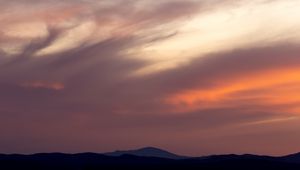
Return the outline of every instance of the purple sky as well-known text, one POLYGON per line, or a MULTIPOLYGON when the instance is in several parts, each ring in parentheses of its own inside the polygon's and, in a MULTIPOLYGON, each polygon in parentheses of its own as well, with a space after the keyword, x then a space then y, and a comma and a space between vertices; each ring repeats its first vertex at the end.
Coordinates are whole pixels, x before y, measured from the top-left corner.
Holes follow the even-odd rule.
POLYGON ((146 0, 25 0, 0 0, 0 153, 71 152, 103 152, 149 146, 159 147, 180 154, 197 156, 201 155, 231 153, 245 153, 281 155, 300 151, 300 43, 300 11, 300 0, 254 0, 250 2, 245 0, 164 0, 160 1, 146 0))

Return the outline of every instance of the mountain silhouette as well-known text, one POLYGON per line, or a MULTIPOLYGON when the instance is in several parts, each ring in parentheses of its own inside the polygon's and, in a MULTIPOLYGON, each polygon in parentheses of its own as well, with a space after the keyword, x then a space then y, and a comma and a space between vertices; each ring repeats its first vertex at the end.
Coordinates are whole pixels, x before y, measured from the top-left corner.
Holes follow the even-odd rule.
POLYGON ((114 156, 131 155, 137 156, 150 157, 164 158, 173 159, 184 159, 189 157, 184 156, 180 156, 164 150, 158 148, 152 147, 147 147, 143 148, 137 149, 136 150, 118 151, 106 153, 103 153, 108 156, 114 156))
POLYGON ((255 169, 270 170, 300 170, 300 153, 280 157, 264 156, 246 154, 244 155, 237 155, 233 154, 227 155, 216 155, 201 157, 183 157, 157 148, 147 147, 141 149, 125 151, 119 151, 101 154, 93 153, 63 154, 65 153, 42 153, 30 155, 12 154, 13 155, 4 154, 0 154, 0 169, 6 170, 23 170, 27 169, 34 170, 62 170, 95 170, 104 169, 108 170, 129 169, 135 170, 135 169, 176 170, 200 170, 251 170, 255 169))
POLYGON ((289 155, 281 157, 279 158, 283 160, 286 162, 296 163, 300 163, 300 153, 297 153, 289 155))

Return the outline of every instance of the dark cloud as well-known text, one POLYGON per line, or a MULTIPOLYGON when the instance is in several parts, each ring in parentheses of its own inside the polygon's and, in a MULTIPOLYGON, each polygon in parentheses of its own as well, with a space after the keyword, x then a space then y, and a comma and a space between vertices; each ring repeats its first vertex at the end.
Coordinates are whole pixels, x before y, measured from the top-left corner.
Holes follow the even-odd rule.
MULTIPOLYGON (((265 71, 275 69, 296 68, 300 65, 299 50, 299 45, 292 45, 278 44, 273 46, 267 47, 263 47, 244 49, 238 49, 222 53, 209 54, 209 55, 205 57, 201 57, 192 61, 190 65, 183 66, 177 69, 162 73, 157 77, 161 76, 163 80, 164 79, 169 81, 169 85, 176 84, 175 89, 176 91, 177 86, 181 89, 184 88, 192 88, 205 87, 203 88, 211 87, 215 85, 216 81, 220 80, 225 81, 231 81, 234 77, 238 77, 251 74, 260 73, 261 71, 265 71)), ((169 86, 172 88, 174 86, 169 86)))

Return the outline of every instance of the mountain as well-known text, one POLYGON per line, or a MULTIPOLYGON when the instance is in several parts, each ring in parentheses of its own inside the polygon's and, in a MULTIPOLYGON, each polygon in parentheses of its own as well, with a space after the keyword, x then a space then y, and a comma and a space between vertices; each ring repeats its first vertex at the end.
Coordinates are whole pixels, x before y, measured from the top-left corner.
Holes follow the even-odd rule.
POLYGON ((297 153, 289 155, 281 157, 280 158, 280 159, 285 161, 286 162, 296 163, 300 163, 300 153, 297 153))
POLYGON ((61 170, 94 170, 103 169, 110 170, 127 169, 136 170, 140 169, 171 170, 200 170, 252 170, 256 169, 269 170, 300 170, 300 154, 296 154, 280 157, 262 156, 246 154, 244 155, 215 155, 203 157, 182 157, 160 149, 151 147, 126 151, 118 151, 104 154, 90 153, 69 154, 57 153, 44 153, 29 155, 11 154, 13 155, 0 154, 0 169, 6 170, 24 170, 28 169, 33 170, 54 170, 52 169, 61 170))
POLYGON ((104 155, 110 156, 114 156, 131 155, 137 156, 150 157, 164 158, 173 159, 185 159, 189 157, 184 156, 180 156, 169 152, 158 148, 152 147, 147 147, 139 149, 135 150, 119 151, 104 153, 104 155))
POLYGON ((300 170, 300 164, 289 163, 274 159, 261 159, 260 156, 244 156, 234 155, 212 156, 201 159, 193 158, 176 160, 163 158, 128 155, 116 156, 108 156, 100 154, 87 153, 79 154, 61 154, 57 153, 55 154, 46 154, 24 155, 0 155, 0 169, 7 170, 50 170, 98 170, 102 169, 109 170, 129 169, 134 170, 146 169, 157 170, 201 170, 253 170, 257 169, 268 170, 300 170))

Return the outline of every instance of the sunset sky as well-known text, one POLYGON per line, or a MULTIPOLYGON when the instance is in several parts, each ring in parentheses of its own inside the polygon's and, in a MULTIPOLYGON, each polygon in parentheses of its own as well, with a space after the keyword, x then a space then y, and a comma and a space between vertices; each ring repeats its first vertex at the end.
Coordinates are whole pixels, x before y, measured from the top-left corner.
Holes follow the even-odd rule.
POLYGON ((102 152, 131 149, 147 146, 159 147, 179 154, 195 156, 230 153, 240 154, 244 153, 278 155, 300 152, 300 0, 63 0, 0 0, 0 153, 65 152, 69 153, 88 152, 102 152))

